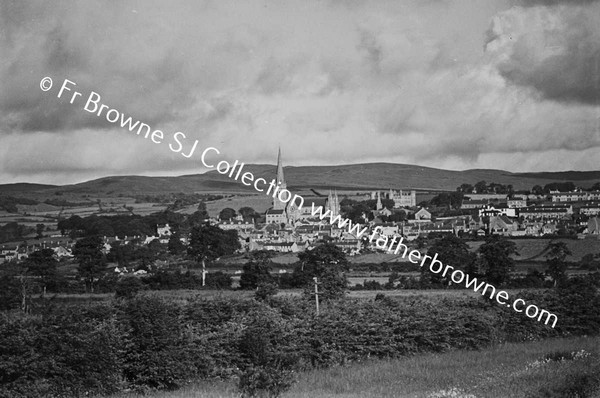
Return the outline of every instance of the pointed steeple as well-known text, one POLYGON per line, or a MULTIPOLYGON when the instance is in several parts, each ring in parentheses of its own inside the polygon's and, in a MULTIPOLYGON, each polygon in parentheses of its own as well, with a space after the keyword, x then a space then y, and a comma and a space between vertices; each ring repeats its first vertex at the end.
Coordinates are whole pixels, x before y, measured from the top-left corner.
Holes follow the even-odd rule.
POLYGON ((277 166, 277 177, 276 181, 282 188, 286 188, 286 185, 284 175, 283 167, 281 161, 281 151, 279 147, 278 151, 277 166))
POLYGON ((377 199, 376 210, 381 210, 383 207, 381 200, 380 193, 378 190, 377 195, 377 199))
MULTIPOLYGON (((280 147, 278 151, 277 164, 277 171, 276 182, 280 190, 286 189, 287 188, 284 176, 283 168, 281 160, 281 152, 280 147)), ((273 210, 286 210, 286 203, 281 201, 277 197, 273 197, 273 210)))

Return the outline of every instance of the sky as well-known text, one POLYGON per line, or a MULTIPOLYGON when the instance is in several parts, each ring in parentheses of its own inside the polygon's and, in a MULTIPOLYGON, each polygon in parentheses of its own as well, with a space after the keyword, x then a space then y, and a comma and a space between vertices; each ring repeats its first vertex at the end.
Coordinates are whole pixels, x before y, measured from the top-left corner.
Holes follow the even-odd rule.
POLYGON ((600 151, 600 1, 566 0, 325 0, 85 1, 0 1, 0 183, 27 182, 67 184, 113 175, 180 175, 206 172, 199 155, 208 146, 221 151, 212 159, 274 164, 280 146, 284 164, 293 166, 383 162, 406 163, 457 170, 487 168, 521 171, 597 170, 600 151), (164 132, 159 144, 105 119, 107 109, 164 132), (102 98, 98 102, 107 106, 101 116, 83 109, 92 90, 102 98), (174 133, 185 133, 185 147, 177 154, 174 133), (52 78, 52 87, 44 92, 39 85, 44 76, 52 78), (190 158, 183 156, 197 139, 197 149, 190 158), (66 78, 75 83, 57 97, 66 78), (74 90, 82 94, 70 103, 74 90))

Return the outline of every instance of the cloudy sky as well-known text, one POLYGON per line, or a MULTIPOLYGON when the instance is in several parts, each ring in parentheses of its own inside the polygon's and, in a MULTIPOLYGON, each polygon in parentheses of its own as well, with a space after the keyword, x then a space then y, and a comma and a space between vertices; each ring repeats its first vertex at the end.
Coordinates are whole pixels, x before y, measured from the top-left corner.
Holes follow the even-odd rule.
POLYGON ((154 1, 7 1, 0 2, 0 183, 20 182, 71 183, 109 175, 177 175, 204 172, 198 153, 188 159, 170 150, 166 140, 158 145, 82 108, 91 90, 97 92, 108 107, 165 132, 165 138, 180 130, 186 134, 189 148, 198 139, 198 152, 209 146, 219 148, 224 159, 255 163, 273 163, 280 145, 286 165, 325 165, 368 162, 398 162, 453 169, 492 168, 514 171, 598 170, 600 150, 600 2, 556 0, 384 0, 154 1), (70 94, 56 98, 64 78, 73 81, 82 96, 70 105, 70 94), (55 83, 47 93, 40 89, 40 80, 48 75, 55 83))

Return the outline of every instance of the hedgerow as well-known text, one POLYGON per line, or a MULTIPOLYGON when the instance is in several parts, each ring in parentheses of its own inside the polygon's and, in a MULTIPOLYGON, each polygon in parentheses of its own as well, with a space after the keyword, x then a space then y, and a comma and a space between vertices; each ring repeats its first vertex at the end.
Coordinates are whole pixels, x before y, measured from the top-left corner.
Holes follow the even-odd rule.
POLYGON ((97 394, 105 395, 126 389, 144 390, 176 388, 192 380, 211 378, 238 378, 241 392, 248 396, 263 395, 277 396, 291 385, 297 371, 318 367, 324 367, 372 358, 392 358, 426 352, 441 352, 458 349, 479 349, 498 342, 537 339, 557 335, 599 334, 600 330, 599 314, 600 294, 580 281, 557 290, 521 294, 527 301, 556 312, 560 321, 555 329, 482 298, 391 298, 381 295, 375 300, 333 300, 322 303, 320 316, 316 316, 313 301, 302 298, 272 298, 265 300, 222 298, 212 299, 170 300, 142 296, 116 299, 112 302, 51 306, 39 309, 39 314, 4 313, 0 318, 0 397, 74 397, 97 394))

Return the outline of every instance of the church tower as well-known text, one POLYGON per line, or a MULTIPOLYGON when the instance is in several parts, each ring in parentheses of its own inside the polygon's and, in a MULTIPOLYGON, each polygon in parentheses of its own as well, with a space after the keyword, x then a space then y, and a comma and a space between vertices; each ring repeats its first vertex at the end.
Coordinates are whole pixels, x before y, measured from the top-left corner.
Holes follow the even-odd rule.
MULTIPOLYGON (((277 166, 277 173, 276 182, 280 189, 281 190, 287 188, 285 180, 284 175, 283 167, 281 161, 281 152, 280 147, 278 151, 277 166)), ((286 210, 286 203, 281 201, 276 197, 273 200, 273 210, 286 210)))
POLYGON ((380 193, 378 190, 377 195, 377 199, 376 210, 381 210, 383 207, 381 200, 380 193))
POLYGON ((336 216, 340 214, 340 206, 338 197, 337 190, 334 190, 334 203, 332 213, 336 216))
POLYGON ((338 215, 340 210, 339 200, 338 197, 337 190, 335 190, 333 194, 331 190, 330 189, 326 205, 326 209, 329 210, 334 217, 338 215))

